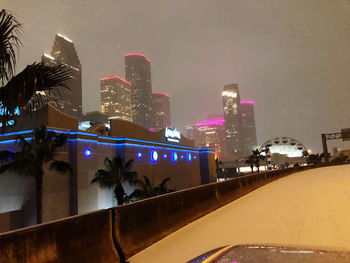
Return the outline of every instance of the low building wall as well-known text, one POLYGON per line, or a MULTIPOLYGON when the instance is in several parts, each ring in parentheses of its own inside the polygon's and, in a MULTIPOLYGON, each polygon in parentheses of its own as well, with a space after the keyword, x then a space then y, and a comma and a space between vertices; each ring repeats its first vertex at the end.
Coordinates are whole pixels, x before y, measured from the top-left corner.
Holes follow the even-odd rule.
POLYGON ((118 262, 118 256, 114 248, 112 236, 112 231, 111 210, 104 210, 96 212, 64 219, 45 224, 10 232, 0 235, 0 263, 16 263, 33 262, 37 263, 48 262, 57 262, 72 263, 83 262, 106 263, 118 262))
POLYGON ((68 218, 0 235, 0 262, 10 263, 15 262, 105 262, 119 262, 113 243, 113 235, 119 242, 127 257, 131 256, 187 224, 236 199, 261 186, 289 174, 306 169, 301 167, 251 175, 237 178, 222 182, 209 184, 148 199, 110 209, 68 218), (112 209, 114 209, 115 215, 112 219, 112 209), (111 231, 113 223, 115 231, 111 231))

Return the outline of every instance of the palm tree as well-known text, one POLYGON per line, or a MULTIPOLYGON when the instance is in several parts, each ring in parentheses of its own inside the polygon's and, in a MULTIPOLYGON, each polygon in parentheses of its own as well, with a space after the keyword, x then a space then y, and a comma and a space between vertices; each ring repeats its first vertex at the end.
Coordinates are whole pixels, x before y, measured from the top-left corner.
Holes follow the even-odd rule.
POLYGON ((137 172, 132 170, 133 160, 131 158, 128 162, 124 163, 124 160, 120 156, 116 156, 111 160, 106 157, 104 162, 106 170, 101 169, 96 172, 94 177, 90 183, 97 183, 103 188, 114 188, 114 195, 117 201, 118 205, 123 205, 126 195, 123 185, 124 182, 128 182, 130 185, 134 184, 137 176, 137 172))
POLYGON ((348 158, 348 156, 341 152, 341 153, 332 160, 331 163, 338 164, 342 164, 346 162, 348 158))
POLYGON ((71 176, 72 170, 70 164, 63 161, 54 160, 57 148, 61 147, 66 143, 67 139, 66 135, 62 134, 57 134, 52 131, 48 131, 46 127, 42 127, 34 130, 33 138, 27 140, 20 135, 18 139, 18 143, 21 148, 21 150, 17 152, 7 151, 0 151, 0 160, 2 164, 0 168, 0 173, 7 171, 11 171, 19 175, 30 176, 35 178, 36 184, 36 196, 37 218, 37 222, 38 224, 42 222, 43 178, 44 174, 43 165, 51 161, 50 168, 63 174, 68 172, 71 176))
POLYGON ((260 172, 260 162, 264 160, 265 160, 265 156, 261 155, 262 151, 259 151, 259 149, 255 149, 257 150, 252 150, 252 155, 248 158, 252 158, 251 159, 256 167, 257 167, 258 173, 260 172))
POLYGON ((7 11, 3 9, 0 12, 0 89, 1 117, 0 121, 3 133, 9 121, 20 111, 21 113, 30 112, 41 107, 49 101, 51 93, 59 93, 58 87, 67 87, 64 82, 72 78, 72 73, 70 69, 64 65, 60 65, 50 66, 46 65, 42 62, 38 63, 34 63, 25 67, 23 71, 15 76, 15 71, 19 46, 21 43, 19 37, 22 30, 21 24, 7 11), (48 96, 42 94, 42 91, 48 91, 48 96))
POLYGON ((322 160, 322 156, 319 155, 321 154, 310 154, 307 159, 307 164, 310 165, 315 165, 320 164, 322 160))
POLYGON ((249 165, 250 165, 251 171, 253 174, 253 168, 255 164, 255 159, 253 155, 249 156, 247 160, 244 162, 249 165))
POLYGON ((166 178, 162 180, 162 181, 159 185, 155 187, 151 182, 151 181, 147 176, 143 176, 144 180, 144 181, 138 179, 135 183, 139 185, 142 188, 138 189, 135 189, 133 193, 132 193, 127 197, 131 200, 134 199, 138 200, 147 198, 167 193, 172 192, 174 191, 172 190, 171 190, 166 187, 166 183, 171 180, 169 177, 166 178))

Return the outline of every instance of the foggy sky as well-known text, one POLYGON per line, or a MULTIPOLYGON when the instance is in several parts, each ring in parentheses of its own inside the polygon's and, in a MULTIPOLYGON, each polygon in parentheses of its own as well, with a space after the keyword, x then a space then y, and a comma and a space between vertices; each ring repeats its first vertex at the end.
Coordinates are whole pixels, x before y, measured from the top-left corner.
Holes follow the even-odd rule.
POLYGON ((183 130, 185 125, 206 120, 206 115, 222 113, 221 91, 225 84, 238 83, 241 100, 255 100, 256 125, 259 145, 276 136, 294 137, 316 152, 321 151, 320 132, 336 132, 345 127, 350 127, 350 3, 346 0, 178 0, 132 0, 118 1, 66 0, 2 0, 1 8, 9 9, 23 25, 22 48, 20 54, 20 70, 27 64, 40 60, 42 53, 50 53, 56 32, 60 32, 73 40, 83 67, 83 111, 98 110, 100 104, 99 79, 111 75, 125 76, 124 65, 124 54, 134 52, 146 54, 151 60, 153 91, 163 91, 171 95, 172 124, 183 130))

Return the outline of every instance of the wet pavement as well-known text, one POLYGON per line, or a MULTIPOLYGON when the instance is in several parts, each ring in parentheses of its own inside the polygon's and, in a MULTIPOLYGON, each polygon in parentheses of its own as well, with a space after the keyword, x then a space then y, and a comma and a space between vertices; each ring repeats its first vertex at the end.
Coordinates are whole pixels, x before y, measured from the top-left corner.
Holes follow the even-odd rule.
POLYGON ((326 248, 335 248, 343 250, 350 250, 350 165, 344 165, 314 169, 293 174, 266 185, 192 223, 177 231, 130 258, 130 263, 149 262, 155 263, 160 262, 175 263, 186 262, 210 250, 224 246, 242 244, 272 244, 306 246, 326 248))

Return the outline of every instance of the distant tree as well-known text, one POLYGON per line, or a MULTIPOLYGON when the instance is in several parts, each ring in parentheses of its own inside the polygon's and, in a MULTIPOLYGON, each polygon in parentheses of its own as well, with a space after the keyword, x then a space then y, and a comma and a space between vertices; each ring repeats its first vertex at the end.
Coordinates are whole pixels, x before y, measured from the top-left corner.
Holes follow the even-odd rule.
POLYGON ((0 106, 1 110, 0 121, 3 133, 6 127, 18 112, 29 112, 40 107, 48 102, 51 93, 59 93, 58 87, 66 87, 65 82, 73 77, 70 69, 64 65, 47 66, 43 63, 34 63, 27 66, 20 74, 15 75, 15 70, 17 62, 17 52, 21 43, 19 37, 22 30, 22 26, 15 18, 15 17, 6 10, 2 9, 0 12, 0 106), (48 96, 40 94, 40 91, 49 91, 48 96))
POLYGON ((132 185, 135 184, 137 173, 136 171, 133 171, 133 159, 131 159, 125 163, 123 159, 119 156, 115 156, 112 160, 106 157, 104 162, 106 170, 101 169, 96 172, 94 177, 90 183, 97 183, 103 188, 114 188, 114 195, 117 201, 118 205, 123 205, 126 198, 126 194, 123 185, 123 183, 127 182, 132 185))
POLYGON ((332 158, 334 159, 330 162, 336 164, 340 164, 345 163, 346 160, 348 160, 348 156, 343 154, 344 153, 340 153, 339 155, 334 158, 332 158))
POLYGON ((252 154, 251 156, 249 156, 247 160, 244 162, 249 165, 250 165, 251 171, 253 174, 253 170, 255 163, 255 158, 252 154))
POLYGON ((159 185, 155 187, 151 182, 151 181, 147 176, 143 176, 144 181, 140 180, 136 180, 136 186, 138 185, 140 188, 135 189, 129 196, 130 201, 134 199, 138 200, 143 199, 155 196, 160 195, 171 192, 173 192, 173 190, 168 189, 166 185, 167 182, 171 180, 169 177, 166 178, 162 180, 162 181, 159 185))
POLYGON ((16 174, 34 177, 36 182, 36 195, 37 217, 37 222, 38 224, 42 222, 42 209, 43 187, 43 178, 44 174, 43 165, 51 161, 50 168, 63 174, 65 173, 72 174, 72 169, 69 163, 62 161, 54 160, 58 148, 63 146, 66 143, 67 139, 66 135, 62 134, 57 134, 52 131, 48 131, 46 127, 42 127, 34 130, 33 138, 31 140, 27 140, 23 137, 19 135, 18 142, 21 150, 17 152, 7 151, 0 151, 0 160, 2 164, 0 168, 0 173, 7 171, 11 171, 16 174))
POLYGON ((321 163, 322 159, 322 157, 318 154, 310 154, 307 159, 307 164, 310 165, 316 165, 321 163))
MULTIPOLYGON (((322 158, 325 158, 325 155, 323 151, 321 154, 318 155, 322 158)), ((332 156, 330 155, 332 154, 328 153, 328 157, 332 156)))
POLYGON ((258 171, 259 173, 260 171, 260 165, 261 161, 265 160, 265 156, 261 155, 262 151, 259 151, 259 149, 255 149, 257 150, 252 150, 252 155, 248 158, 252 158, 251 159, 256 167, 258 171))

